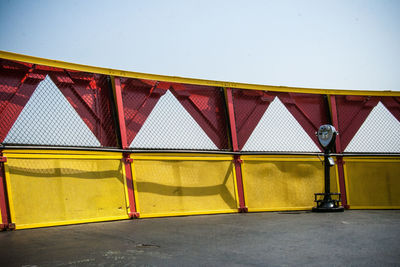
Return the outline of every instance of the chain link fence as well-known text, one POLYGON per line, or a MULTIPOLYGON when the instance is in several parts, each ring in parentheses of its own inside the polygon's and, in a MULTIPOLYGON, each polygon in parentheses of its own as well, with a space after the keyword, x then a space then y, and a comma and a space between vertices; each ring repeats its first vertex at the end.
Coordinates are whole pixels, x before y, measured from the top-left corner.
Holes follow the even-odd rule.
POLYGON ((112 106, 112 90, 109 78, 104 75, 86 73, 35 65, 2 60, 0 68, 1 112, 3 116, 1 123, 3 127, 3 144, 11 144, 57 146, 94 147, 117 147, 117 141, 112 106))
POLYGON ((336 96, 337 104, 339 127, 339 133, 341 138, 342 148, 345 153, 400 153, 400 101, 398 97, 382 97, 376 96, 372 97, 366 96, 336 96))
POLYGON ((200 86, 133 79, 122 79, 121 83, 128 144, 130 148, 141 149, 214 150, 227 150, 229 142, 227 128, 227 120, 225 109, 223 90, 215 87, 200 86))
MULTIPOLYGON (((115 107, 110 77, 105 75, 82 72, 0 59, 0 142, 5 145, 31 145, 73 147, 120 147, 115 107)), ((128 148, 148 150, 192 150, 231 151, 230 141, 229 123, 223 88, 129 78, 120 78, 128 148)), ((325 95, 233 89, 233 104, 239 150, 247 152, 321 152, 315 133, 321 124, 331 123, 328 100, 325 95)), ((337 113, 339 137, 341 145, 340 152, 351 153, 400 153, 400 98, 389 96, 361 96, 340 95, 334 96, 337 113)))
POLYGON ((235 89, 233 92, 236 126, 240 151, 271 152, 321 152, 315 133, 320 125, 325 124, 329 122, 327 106, 323 95, 313 95, 258 91, 235 89))

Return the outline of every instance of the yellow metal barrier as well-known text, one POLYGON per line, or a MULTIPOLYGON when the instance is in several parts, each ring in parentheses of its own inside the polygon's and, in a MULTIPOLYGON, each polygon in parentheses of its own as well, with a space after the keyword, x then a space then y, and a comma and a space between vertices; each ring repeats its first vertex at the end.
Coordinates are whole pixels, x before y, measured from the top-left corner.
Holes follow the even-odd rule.
MULTIPOLYGON (((324 192, 324 168, 320 160, 315 156, 249 156, 242 156, 243 163, 242 168, 245 198, 249 212, 268 211, 299 210, 307 210, 315 206, 314 199, 314 193, 319 193, 324 192)), ((331 167, 331 192, 339 192, 338 180, 336 168, 331 167)))
POLYGON ((347 198, 348 203, 352 209, 400 209, 400 158, 388 157, 384 158, 344 157, 345 163, 344 165, 345 169, 347 198))
POLYGON ((238 200, 236 188, 234 167, 233 166, 233 156, 207 155, 186 155, 166 154, 160 155, 150 154, 142 155, 132 155, 133 161, 132 165, 137 208, 141 217, 157 217, 202 214, 229 213, 238 212, 238 200))
POLYGON ((121 161, 122 153, 97 153, 71 152, 67 155, 62 151, 11 151, 3 151, 7 159, 5 170, 11 217, 12 222, 16 224, 16 229, 40 227, 89 222, 123 219, 128 219, 126 191, 126 183, 123 166, 121 161))

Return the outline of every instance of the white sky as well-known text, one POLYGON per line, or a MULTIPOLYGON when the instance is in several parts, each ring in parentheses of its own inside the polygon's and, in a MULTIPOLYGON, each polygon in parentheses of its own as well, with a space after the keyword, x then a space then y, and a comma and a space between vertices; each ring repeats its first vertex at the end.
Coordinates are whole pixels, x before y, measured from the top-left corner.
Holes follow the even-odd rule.
POLYGON ((12 1, 0 0, 0 50, 90 65, 150 73, 219 80, 276 85, 325 88, 350 89, 400 90, 400 1, 371 0, 299 1, 254 1, 212 0, 192 1, 188 0, 146 1, 12 1))

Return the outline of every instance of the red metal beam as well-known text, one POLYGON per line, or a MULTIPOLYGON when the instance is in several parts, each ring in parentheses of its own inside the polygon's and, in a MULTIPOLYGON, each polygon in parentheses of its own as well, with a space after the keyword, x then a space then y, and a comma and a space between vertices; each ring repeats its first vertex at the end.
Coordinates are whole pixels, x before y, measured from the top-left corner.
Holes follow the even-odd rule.
POLYGON ((132 175, 132 169, 131 164, 133 160, 134 159, 130 158, 130 154, 126 153, 123 160, 125 168, 127 187, 128 191, 129 205, 130 211, 129 216, 132 218, 139 218, 139 213, 137 212, 134 194, 133 182, 132 175))
MULTIPOLYGON (((155 80, 153 84, 152 82, 152 86, 149 92, 146 96, 144 100, 142 101, 140 105, 136 110, 132 116, 130 121, 128 121, 128 125, 125 124, 125 118, 123 118, 124 124, 124 129, 126 137, 127 138, 126 126, 128 126, 128 130, 129 129, 131 124, 136 122, 134 120, 134 119, 137 115, 141 113, 141 110, 145 105, 150 97, 153 93, 153 91, 157 88, 158 84, 157 80, 156 82, 155 80)), ((121 94, 121 103, 122 101, 122 92, 121 94)), ((132 141, 131 139, 130 141, 132 141)), ((154 106, 153 107, 154 109, 154 106)), ((122 130, 121 131, 122 133, 122 130)))
POLYGON ((97 88, 96 81, 93 76, 83 77, 73 77, 69 70, 64 70, 64 73, 56 73, 52 72, 48 74, 60 91, 68 101, 74 108, 93 133, 98 139, 102 145, 110 145, 103 143, 102 133, 105 132, 106 134, 110 132, 109 125, 104 122, 103 115, 99 110, 99 99, 100 95, 99 90, 90 90, 93 97, 93 101, 95 101, 95 106, 93 107, 88 103, 77 88, 83 86, 79 82, 85 81, 86 85, 87 86, 92 83, 96 89, 97 88), (89 123, 85 120, 85 117, 88 117, 89 123), (98 127, 102 130, 97 131, 98 127))
MULTIPOLYGON (((7 80, 5 76, 2 77, 2 79, 6 79, 1 82, 9 85, 4 87, 15 88, 10 92, 4 89, 0 90, 2 94, 2 100, 5 100, 2 107, 0 111, 0 116, 2 120, 0 128, 0 142, 3 142, 6 137, 12 126, 15 122, 33 93, 40 81, 41 81, 46 77, 43 75, 33 75, 34 65, 21 77, 18 73, 14 71, 13 75, 18 78, 18 75, 20 78, 19 82, 13 81, 12 77, 6 77, 12 80, 7 80), (30 82, 26 84, 26 80, 29 78, 30 82), (34 80, 35 82, 31 81, 34 80)), ((8 72, 7 76, 10 75, 8 72)))
MULTIPOLYGON (((123 149, 128 149, 127 138, 126 127, 124 113, 122 97, 121 84, 119 77, 114 77, 115 95, 118 118, 121 140, 121 145, 123 149)), ((136 205, 135 201, 133 183, 132 173, 132 169, 131 164, 133 160, 130 157, 130 153, 125 153, 124 156, 123 161, 125 169, 126 178, 128 193, 129 205, 130 211, 129 215, 132 219, 134 217, 138 218, 139 214, 136 209, 136 205)))
MULTIPOLYGON (((344 170, 344 166, 343 166, 345 163, 343 159, 343 156, 337 156, 337 163, 338 171, 339 183, 342 201, 343 206, 347 209, 350 207, 347 203, 347 195, 345 183, 344 170)), ((338 130, 339 130, 338 119, 337 107, 336 103, 336 99, 334 95, 330 95, 331 111, 331 117, 333 126, 338 130)), ((336 153, 343 153, 341 144, 340 131, 339 134, 336 138, 336 144, 335 142, 336 149, 336 153)))
POLYGON ((118 116, 118 120, 121 138, 121 144, 123 149, 127 149, 128 147, 127 140, 127 136, 125 120, 123 106, 122 98, 121 85, 120 78, 118 77, 114 77, 115 93, 116 103, 118 116))
POLYGON ((234 114, 233 99, 232 90, 231 88, 227 88, 226 91, 227 103, 229 120, 230 124, 230 129, 232 141, 232 147, 234 152, 236 152, 239 150, 238 147, 238 142, 236 128, 236 123, 234 114))
MULTIPOLYGON (((235 152, 239 151, 238 144, 236 129, 236 123, 234 113, 233 100, 232 89, 227 87, 226 92, 226 97, 230 127, 231 138, 233 151, 235 152)), ((239 212, 247 212, 247 208, 245 204, 243 184, 241 165, 242 161, 239 155, 234 155, 234 160, 236 176, 239 201, 239 212)))

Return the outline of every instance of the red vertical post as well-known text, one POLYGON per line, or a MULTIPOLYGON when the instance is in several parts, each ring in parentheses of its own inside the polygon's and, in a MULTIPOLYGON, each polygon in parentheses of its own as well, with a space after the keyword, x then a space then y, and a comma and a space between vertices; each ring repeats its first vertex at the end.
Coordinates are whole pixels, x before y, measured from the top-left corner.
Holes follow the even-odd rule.
MULTIPOLYGON (((120 128, 121 145, 123 149, 128 149, 127 138, 126 127, 124 113, 122 97, 122 93, 120 79, 119 77, 114 77, 114 81, 115 97, 118 116, 119 130, 120 128)), ((124 156, 123 160, 125 169, 126 179, 128 192, 129 204, 130 211, 129 215, 132 219, 134 217, 138 218, 139 214, 136 209, 136 205, 135 200, 133 184, 132 171, 131 163, 133 162, 133 159, 131 158, 129 153, 124 153, 123 156, 124 156)))
POLYGON ((124 113, 123 107, 122 96, 120 78, 118 77, 114 77, 115 93, 116 104, 118 117, 119 129, 120 129, 121 145, 123 149, 127 149, 128 147, 127 140, 126 127, 124 113))
POLYGON ((6 162, 6 156, 5 158, 0 150, 0 202, 1 216, 2 222, 0 225, 0 229, 7 229, 9 225, 10 221, 10 218, 8 213, 6 187, 5 175, 4 162, 6 162))
MULTIPOLYGON (((239 151, 238 146, 238 142, 236 129, 236 125, 234 113, 233 99, 232 88, 226 88, 226 98, 227 102, 228 114, 230 125, 230 131, 233 151, 235 152, 239 151)), ((245 203, 242 174, 241 166, 242 160, 240 159, 240 155, 234 155, 234 161, 236 176, 238 193, 239 201, 239 212, 247 212, 247 208, 245 203)))
MULTIPOLYGON (((337 163, 338 171, 339 183, 343 206, 347 209, 350 207, 347 203, 347 196, 345 183, 344 166, 343 166, 345 163, 343 159, 343 156, 337 156, 337 163)), ((334 95, 330 95, 331 110, 332 125, 339 131, 338 118, 336 99, 334 95)), ((335 144, 337 153, 343 153, 341 144, 340 131, 339 134, 336 138, 336 142, 335 144)))

